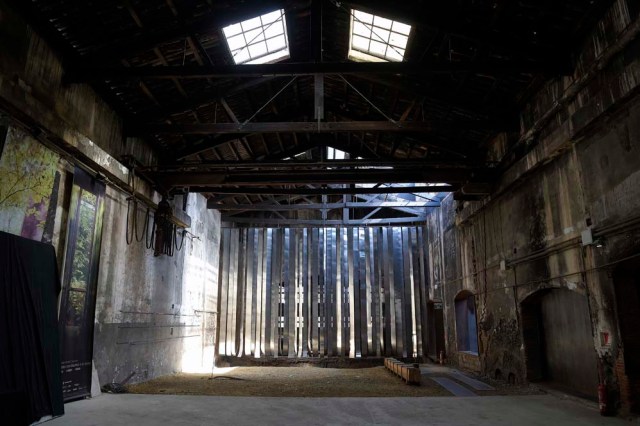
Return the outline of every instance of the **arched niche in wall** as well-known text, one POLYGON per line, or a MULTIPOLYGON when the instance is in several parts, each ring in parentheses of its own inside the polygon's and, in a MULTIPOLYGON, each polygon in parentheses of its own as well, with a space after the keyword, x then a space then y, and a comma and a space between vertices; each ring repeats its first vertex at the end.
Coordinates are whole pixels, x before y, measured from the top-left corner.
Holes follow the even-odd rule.
POLYGON ((466 352, 474 354, 478 354, 478 346, 477 323, 475 296, 469 290, 461 290, 455 297, 455 315, 457 348, 458 352, 466 352))

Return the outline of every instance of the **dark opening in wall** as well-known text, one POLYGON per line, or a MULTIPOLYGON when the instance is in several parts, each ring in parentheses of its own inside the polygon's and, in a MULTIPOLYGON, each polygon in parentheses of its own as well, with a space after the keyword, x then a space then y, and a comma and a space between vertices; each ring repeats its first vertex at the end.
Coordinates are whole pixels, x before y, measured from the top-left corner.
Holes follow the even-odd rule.
POLYGON ((564 289, 544 289, 533 294, 522 302, 522 324, 528 380, 534 382, 545 382, 564 391, 585 397, 595 399, 597 392, 597 364, 587 298, 579 293, 564 289))
POLYGON ((614 273, 614 282, 616 297, 616 307, 618 322, 620 330, 623 350, 624 370, 624 377, 620 377, 622 402, 629 405, 630 411, 640 414, 640 258, 635 258, 621 264, 614 273))
POLYGON ((428 333, 427 346, 429 355, 436 359, 437 359, 441 351, 445 351, 444 320, 442 302, 434 302, 430 301, 427 305, 427 315, 428 333))
POLYGON ((478 344, 477 329, 476 314, 475 297, 469 291, 463 291, 456 296, 455 303, 456 326, 457 344, 458 351, 463 352, 478 353, 478 344))

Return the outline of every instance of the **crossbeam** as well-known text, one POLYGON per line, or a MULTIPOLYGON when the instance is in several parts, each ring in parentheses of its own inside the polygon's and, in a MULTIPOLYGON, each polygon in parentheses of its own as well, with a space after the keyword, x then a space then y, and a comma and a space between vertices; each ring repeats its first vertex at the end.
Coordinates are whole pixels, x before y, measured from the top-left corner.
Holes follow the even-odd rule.
POLYGON ((284 184, 344 184, 367 183, 410 183, 421 182, 438 183, 442 182, 451 183, 465 183, 470 181, 483 182, 488 180, 489 174, 482 170, 447 168, 437 169, 412 170, 382 170, 378 169, 353 171, 349 170, 320 170, 316 171, 292 170, 278 172, 274 171, 259 173, 226 171, 210 172, 182 173, 178 172, 152 174, 159 181, 170 187, 183 186, 234 185, 254 185, 258 186, 284 184))
POLYGON ((462 72, 468 72, 492 75, 536 72, 545 71, 540 63, 512 59, 508 61, 489 60, 485 61, 429 61, 417 63, 403 62, 327 62, 317 63, 311 62, 231 65, 211 66, 204 65, 119 67, 79 67, 66 74, 64 78, 66 83, 87 83, 120 80, 157 79, 171 79, 175 78, 188 79, 235 78, 250 78, 270 76, 284 76, 326 74, 380 74, 411 75, 446 74, 462 72))
POLYGON ((278 133, 283 132, 295 132, 300 133, 370 131, 401 132, 428 132, 432 130, 430 123, 420 122, 398 122, 394 123, 387 121, 350 121, 348 122, 262 122, 238 123, 177 124, 168 124, 164 123, 139 125, 130 127, 127 131, 130 135, 155 134, 196 134, 200 135, 215 134, 278 133))
POLYGON ((137 170, 148 172, 167 172, 171 171, 182 172, 201 170, 210 170, 221 169, 225 170, 242 169, 252 170, 279 169, 285 170, 296 169, 320 169, 343 168, 357 168, 370 169, 375 167, 380 168, 395 168, 447 167, 466 168, 478 167, 470 162, 431 160, 388 160, 366 159, 319 160, 291 159, 292 160, 238 161, 211 161, 187 162, 180 164, 167 164, 142 167, 137 170))
MULTIPOLYGON (((350 187, 337 188, 333 187, 319 188, 285 188, 263 187, 226 187, 204 186, 190 186, 189 192, 204 192, 223 195, 309 195, 332 195, 355 194, 391 194, 424 193, 454 192, 460 188, 460 185, 434 185, 432 186, 422 185, 420 186, 394 187, 378 187, 372 188, 350 187)), ((208 208, 214 208, 209 206, 208 202, 208 208)))
POLYGON ((264 203, 256 204, 208 204, 207 208, 212 209, 230 211, 286 211, 309 210, 328 210, 348 208, 352 209, 369 208, 390 208, 399 207, 416 208, 439 207, 441 203, 435 202, 415 202, 407 201, 405 202, 374 201, 370 202, 322 203, 277 204, 273 203, 266 204, 264 203))
POLYGON ((305 226, 316 226, 320 227, 329 226, 380 226, 398 224, 422 224, 426 222, 426 216, 399 218, 361 219, 363 220, 320 220, 298 219, 251 218, 227 216, 222 216, 221 221, 233 224, 245 224, 255 226, 284 226, 288 227, 305 226))

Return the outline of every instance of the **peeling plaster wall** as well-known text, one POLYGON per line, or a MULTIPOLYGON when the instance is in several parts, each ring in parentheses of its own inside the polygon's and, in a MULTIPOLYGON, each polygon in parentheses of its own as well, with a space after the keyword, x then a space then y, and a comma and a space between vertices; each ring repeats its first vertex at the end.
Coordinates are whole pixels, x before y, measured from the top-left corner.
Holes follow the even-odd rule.
MULTIPOLYGON (((428 220, 429 272, 435 299, 443 299, 448 357, 449 362, 467 369, 518 382, 526 381, 527 374, 520 310, 522 301, 539 290, 547 288, 565 288, 584 296, 588 302, 593 336, 593 349, 607 382, 610 400, 624 411, 629 404, 623 391, 629 387, 621 362, 621 346, 615 310, 615 298, 611 272, 622 259, 640 254, 640 100, 638 93, 640 62, 638 48, 640 40, 636 38, 571 101, 546 123, 534 145, 506 170, 492 195, 479 202, 455 201, 451 195, 443 201, 442 209, 431 211, 428 220), (458 353, 456 347, 454 298, 462 290, 470 290, 476 297, 479 340, 479 357, 458 353), (590 226, 595 237, 604 239, 604 246, 582 246, 581 233, 590 226), (609 336, 609 344, 602 343, 602 332, 609 336)), ((593 61, 611 45, 638 16, 634 2, 619 0, 595 30, 581 54, 574 76, 549 82, 523 112, 523 134, 544 114, 593 61)), ((510 154, 503 138, 497 138, 490 150, 495 158, 510 154)))
MULTIPOLYGON (((213 360, 214 313, 217 305, 217 287, 220 226, 219 212, 206 209, 206 198, 192 193, 188 199, 187 212, 193 219, 193 233, 197 238, 187 236, 181 251, 176 251, 173 257, 153 257, 153 250, 146 249, 144 240, 127 245, 126 236, 127 201, 124 194, 108 190, 106 204, 98 289, 94 341, 94 356, 101 383, 121 381, 131 373, 135 373, 131 383, 181 371, 211 371, 213 360)), ((145 211, 139 210, 140 232, 145 211)))

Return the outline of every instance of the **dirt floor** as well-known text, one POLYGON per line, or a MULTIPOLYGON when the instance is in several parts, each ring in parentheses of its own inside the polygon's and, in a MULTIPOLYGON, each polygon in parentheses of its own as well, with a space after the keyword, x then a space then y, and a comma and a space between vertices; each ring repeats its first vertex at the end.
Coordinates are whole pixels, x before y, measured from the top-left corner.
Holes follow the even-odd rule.
POLYGON ((451 394, 431 380, 423 376, 421 386, 405 384, 401 379, 382 367, 350 369, 340 368, 298 367, 237 367, 212 374, 179 374, 158 378, 144 383, 127 386, 127 392, 141 394, 210 395, 221 396, 259 396, 282 397, 404 397, 449 396, 451 394))

